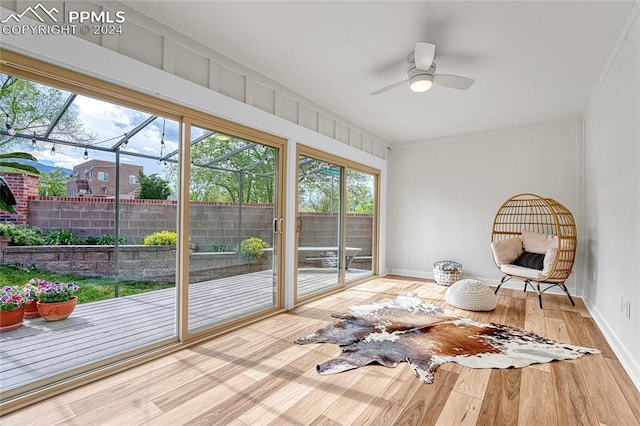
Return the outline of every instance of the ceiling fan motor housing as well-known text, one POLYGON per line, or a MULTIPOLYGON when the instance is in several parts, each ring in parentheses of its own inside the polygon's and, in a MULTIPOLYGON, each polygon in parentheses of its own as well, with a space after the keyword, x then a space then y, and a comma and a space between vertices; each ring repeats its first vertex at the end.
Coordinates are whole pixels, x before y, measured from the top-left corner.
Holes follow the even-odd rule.
POLYGON ((410 64, 407 68, 407 74, 410 81, 413 77, 421 75, 421 76, 426 75, 430 75, 432 79, 435 74, 436 69, 435 66, 435 62, 433 62, 429 68, 428 70, 423 70, 417 69, 415 63, 410 64))

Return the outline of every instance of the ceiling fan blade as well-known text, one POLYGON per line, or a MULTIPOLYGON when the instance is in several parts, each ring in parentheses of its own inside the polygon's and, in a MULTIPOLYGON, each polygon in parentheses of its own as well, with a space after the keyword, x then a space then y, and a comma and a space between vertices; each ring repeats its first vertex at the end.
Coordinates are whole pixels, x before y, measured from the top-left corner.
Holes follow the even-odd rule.
POLYGON ((407 84, 408 80, 407 81, 406 79, 401 81, 387 86, 370 93, 370 95, 377 95, 393 89, 407 84))
POLYGON ((433 44, 425 42, 417 42, 414 53, 414 57, 416 68, 420 70, 428 70, 432 63, 435 57, 435 50, 436 46, 433 44))
POLYGON ((469 78, 455 75, 441 74, 437 74, 434 76, 433 83, 436 84, 455 89, 464 90, 468 89, 476 80, 469 78))

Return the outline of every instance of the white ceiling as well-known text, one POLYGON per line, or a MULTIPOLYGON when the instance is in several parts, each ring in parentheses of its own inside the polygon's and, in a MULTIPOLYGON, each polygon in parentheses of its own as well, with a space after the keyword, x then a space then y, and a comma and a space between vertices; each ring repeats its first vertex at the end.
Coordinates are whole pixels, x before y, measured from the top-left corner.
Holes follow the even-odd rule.
POLYGON ((190 2, 122 1, 127 5, 290 89, 391 143, 403 142, 576 116, 583 114, 635 2, 599 1, 472 1, 468 2, 398 1, 251 2, 211 1, 190 2), (426 93, 412 93, 407 85, 374 97, 369 92, 406 78, 406 55, 413 50, 416 41, 427 41, 437 45, 437 72, 467 76, 477 81, 469 90, 462 91, 436 86, 426 93))

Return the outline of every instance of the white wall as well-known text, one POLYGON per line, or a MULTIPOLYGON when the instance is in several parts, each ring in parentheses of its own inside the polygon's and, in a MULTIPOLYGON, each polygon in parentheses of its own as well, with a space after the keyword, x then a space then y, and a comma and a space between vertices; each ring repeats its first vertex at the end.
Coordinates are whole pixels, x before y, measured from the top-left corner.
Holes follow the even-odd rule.
MULTIPOLYGON (((490 234, 495 213, 502 203, 515 194, 527 192, 553 198, 572 210, 578 226, 580 248, 582 217, 582 119, 576 117, 559 121, 483 132, 441 139, 423 141, 394 147, 390 156, 387 263, 392 273, 433 278, 433 262, 450 258, 463 264, 463 276, 477 278, 489 284, 497 284, 501 276, 493 262, 490 250, 490 234)), ((582 289, 576 288, 581 269, 581 256, 578 252, 578 262, 567 284, 573 294, 580 294, 582 289)), ((511 282, 515 288, 522 288, 522 282, 511 282)))
POLYGON ((585 295, 588 307, 638 388, 640 388, 640 162, 640 18, 640 9, 637 5, 610 62, 610 66, 586 114, 586 162, 585 221, 589 238, 585 246, 585 295), (631 319, 626 318, 621 309, 622 298, 631 303, 631 319))

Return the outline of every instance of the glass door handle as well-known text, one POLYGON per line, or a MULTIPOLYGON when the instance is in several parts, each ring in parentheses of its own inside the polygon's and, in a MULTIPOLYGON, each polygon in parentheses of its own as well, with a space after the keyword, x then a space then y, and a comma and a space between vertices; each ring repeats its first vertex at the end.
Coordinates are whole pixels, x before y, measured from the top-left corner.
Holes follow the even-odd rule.
POLYGON ((283 223, 283 218, 281 217, 279 218, 274 218, 273 221, 273 230, 274 234, 283 234, 283 227, 282 229, 283 223))

